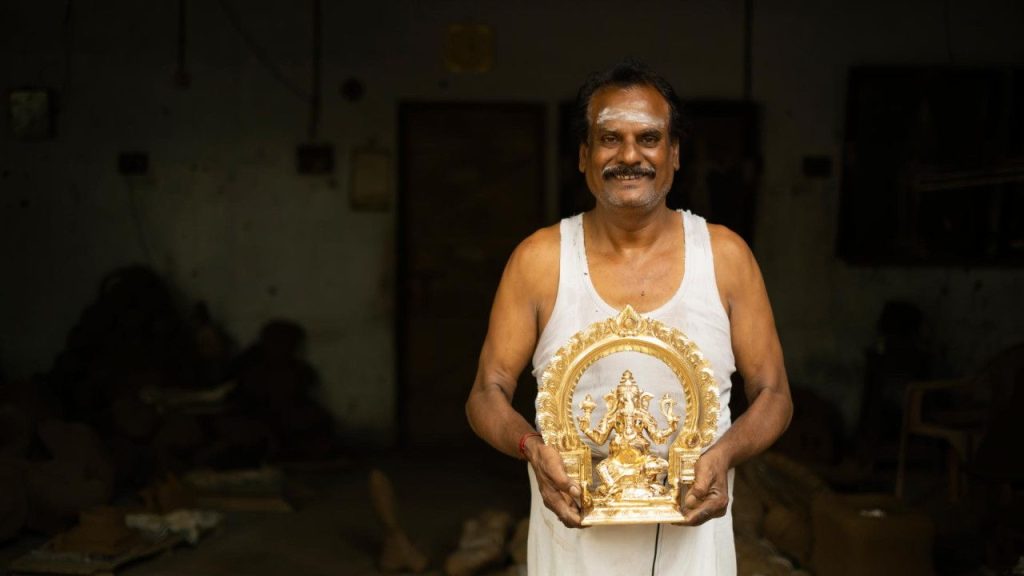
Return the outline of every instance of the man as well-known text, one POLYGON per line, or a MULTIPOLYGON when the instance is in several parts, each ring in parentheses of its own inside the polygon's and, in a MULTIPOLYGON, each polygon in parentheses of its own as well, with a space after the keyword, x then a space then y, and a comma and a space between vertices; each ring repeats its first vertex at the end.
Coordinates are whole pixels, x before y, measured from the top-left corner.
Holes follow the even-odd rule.
MULTIPOLYGON (((519 245, 510 258, 497 291, 475 381, 467 403, 467 415, 474 432, 500 451, 528 460, 533 497, 529 541, 529 573, 533 576, 575 574, 734 574, 736 569, 729 502, 729 478, 733 467, 769 447, 788 425, 792 407, 781 349, 761 273, 745 241, 725 227, 706 224, 701 217, 668 209, 665 200, 678 166, 682 133, 679 99, 667 81, 641 65, 628 62, 591 77, 580 90, 577 111, 580 138, 579 167, 597 203, 593 210, 536 232, 519 245), (657 525, 580 527, 579 488, 568 479, 559 455, 510 404, 520 372, 533 355, 534 375, 539 377, 551 356, 570 336, 591 323, 613 316, 626 305, 684 332, 710 360, 720 392, 721 412, 716 442, 698 460, 695 481, 681 502, 686 520, 681 526, 657 525), (749 404, 747 412, 729 425, 730 374, 737 368, 743 377, 749 404)), ((679 385, 634 371, 647 391, 660 398, 663 386, 679 385)), ((622 374, 622 367, 612 365, 608 372, 622 374)))

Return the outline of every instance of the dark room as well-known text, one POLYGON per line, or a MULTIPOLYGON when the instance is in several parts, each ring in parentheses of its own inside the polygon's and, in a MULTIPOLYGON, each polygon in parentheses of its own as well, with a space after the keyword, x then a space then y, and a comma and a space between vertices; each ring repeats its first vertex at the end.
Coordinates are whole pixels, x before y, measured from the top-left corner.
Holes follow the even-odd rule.
POLYGON ((0 573, 148 576, 383 575, 987 576, 1024 573, 1024 273, 1024 3, 1019 0, 681 0, 593 1, 345 0, 0 0, 0 555, 0 573))

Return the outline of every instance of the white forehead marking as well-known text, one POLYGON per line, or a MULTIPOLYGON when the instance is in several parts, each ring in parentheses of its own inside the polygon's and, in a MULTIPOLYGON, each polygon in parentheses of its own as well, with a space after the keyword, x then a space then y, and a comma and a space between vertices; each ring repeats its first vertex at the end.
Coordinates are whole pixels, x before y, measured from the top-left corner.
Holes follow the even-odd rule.
POLYGON ((665 120, 654 116, 638 107, 606 107, 600 111, 595 120, 595 125, 602 125, 611 121, 623 121, 637 123, 652 126, 659 129, 663 129, 665 125, 665 120))

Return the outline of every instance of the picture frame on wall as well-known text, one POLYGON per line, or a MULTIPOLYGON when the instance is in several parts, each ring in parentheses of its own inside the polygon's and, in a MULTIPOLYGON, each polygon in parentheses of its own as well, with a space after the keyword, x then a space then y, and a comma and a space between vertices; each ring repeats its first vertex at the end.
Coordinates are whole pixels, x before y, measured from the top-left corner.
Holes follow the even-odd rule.
POLYGON ((351 177, 349 198, 351 209, 358 211, 385 211, 391 209, 393 193, 392 160, 390 153, 376 148, 365 147, 354 149, 351 154, 351 177))
POLYGON ((39 88, 22 88, 9 91, 8 110, 9 122, 12 136, 18 140, 43 140, 51 138, 55 134, 54 119, 54 97, 51 90, 39 88))

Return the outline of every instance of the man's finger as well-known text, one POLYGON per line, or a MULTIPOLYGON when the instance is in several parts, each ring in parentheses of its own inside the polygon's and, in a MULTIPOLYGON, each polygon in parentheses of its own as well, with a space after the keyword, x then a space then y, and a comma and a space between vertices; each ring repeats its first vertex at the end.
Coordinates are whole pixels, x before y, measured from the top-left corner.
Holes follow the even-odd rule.
POLYGON ((572 528, 577 528, 581 527, 581 517, 579 512, 575 505, 570 504, 566 508, 565 514, 560 517, 560 519, 565 526, 572 528))
POLYGON ((712 519, 721 517, 725 515, 726 506, 722 506, 722 503, 716 499, 705 502, 704 505, 694 509, 685 511, 683 525, 694 526, 700 525, 712 519))
POLYGON ((556 450, 544 446, 533 464, 540 490, 544 498, 545 506, 553 512, 564 525, 573 528, 581 528, 581 503, 582 491, 578 483, 570 478, 565 471, 563 462, 560 455, 556 450))
POLYGON ((724 516, 728 507, 728 499, 717 493, 701 502, 699 506, 688 507, 683 511, 685 520, 682 525, 696 526, 715 518, 724 516))
POLYGON ((692 526, 699 526, 711 519, 712 517, 708 509, 700 508, 687 513, 684 518, 683 525, 692 526))
POLYGON ((684 500, 685 507, 690 509, 695 508, 703 501, 707 498, 712 481, 710 472, 698 475, 694 482, 687 491, 684 500))
POLYGON ((703 499, 714 484, 717 478, 716 469, 710 466, 702 466, 698 465, 695 471, 695 480, 692 487, 698 497, 703 499))
POLYGON ((551 485, 560 491, 565 492, 578 499, 581 493, 579 486, 566 474, 561 457, 555 450, 549 448, 544 450, 541 460, 541 465, 544 474, 547 478, 551 485))
POLYGON ((556 492, 550 498, 551 504, 548 506, 563 524, 571 528, 576 528, 580 526, 581 518, 577 506, 568 495, 562 492, 556 492))

